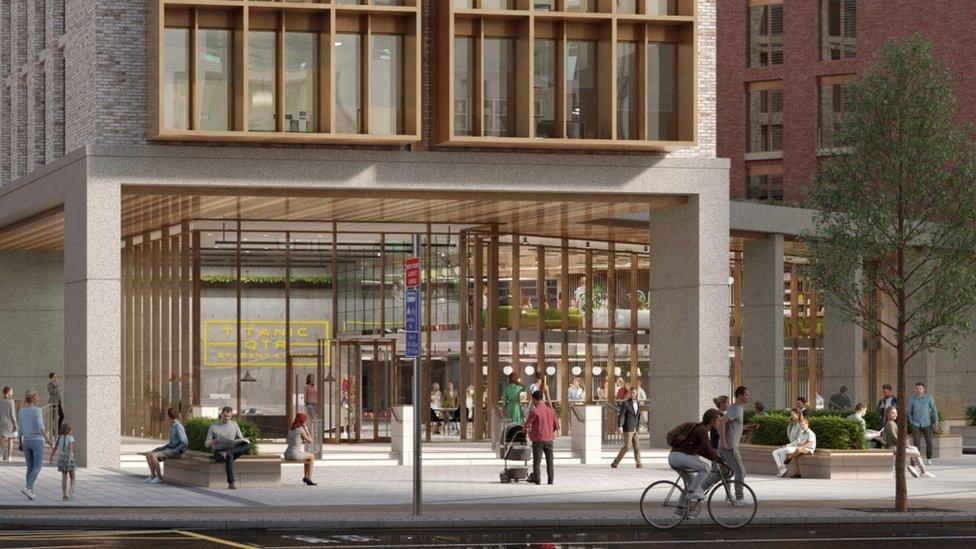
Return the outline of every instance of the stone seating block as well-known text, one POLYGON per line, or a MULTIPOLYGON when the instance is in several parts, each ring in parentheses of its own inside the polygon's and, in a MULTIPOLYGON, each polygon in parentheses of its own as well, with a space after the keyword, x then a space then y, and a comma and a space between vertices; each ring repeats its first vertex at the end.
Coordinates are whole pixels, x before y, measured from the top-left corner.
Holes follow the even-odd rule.
MULTIPOLYGON (((855 480, 872 479, 892 479, 894 468, 894 454, 889 450, 870 449, 862 450, 839 450, 819 449, 812 455, 807 455, 800 458, 799 467, 801 475, 806 478, 855 480)), ((771 453, 778 447, 746 444, 739 447, 747 474, 775 475, 777 471, 771 453)))
MULTIPOLYGON (((207 453, 187 451, 181 459, 163 461, 163 478, 165 482, 199 487, 218 488, 226 487, 226 475, 224 463, 215 462, 207 453)), ((258 455, 246 455, 238 458, 234 463, 236 486, 243 487, 274 486, 280 483, 282 458, 278 456, 258 455)))

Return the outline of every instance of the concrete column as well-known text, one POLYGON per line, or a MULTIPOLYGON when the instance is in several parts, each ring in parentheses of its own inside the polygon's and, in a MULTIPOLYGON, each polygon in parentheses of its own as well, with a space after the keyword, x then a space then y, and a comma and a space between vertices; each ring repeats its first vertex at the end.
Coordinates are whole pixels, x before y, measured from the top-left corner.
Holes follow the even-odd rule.
POLYGON ((27 388, 37 390, 41 403, 47 400, 46 384, 51 371, 63 374, 64 350, 60 343, 64 339, 63 253, 57 251, 11 251, 0 253, 0 385, 13 387, 18 400, 22 399, 27 388))
POLYGON ((602 407, 598 405, 585 405, 583 406, 573 406, 570 411, 571 431, 571 446, 574 457, 580 458, 583 464, 602 463, 602 407))
MULTIPOLYGON (((825 295, 824 310, 823 362, 822 395, 825 400, 837 392, 841 386, 846 386, 853 405, 863 401, 871 411, 876 403, 870 402, 864 380, 863 357, 863 329, 854 323, 844 320, 836 310, 831 307, 829 295, 825 295)), ((879 386, 876 390, 881 391, 879 386)))
POLYGON ((729 391, 729 332, 728 309, 729 295, 728 278, 729 210, 727 192, 689 196, 686 204, 650 211, 650 392, 650 447, 666 447, 665 434, 681 422, 700 420, 702 413, 712 406, 712 398, 729 391))
POLYGON ((413 462, 413 434, 414 410, 412 406, 401 406, 393 406, 393 420, 391 438, 391 457, 396 458, 399 465, 411 465, 413 462))
POLYGON ((769 409, 786 408, 786 392, 784 387, 783 326, 784 271, 783 266, 783 235, 772 234, 761 240, 746 240, 743 248, 742 289, 742 331, 742 382, 750 391, 752 401, 760 401, 769 409))
POLYGON ((65 326, 65 395, 64 402, 66 421, 73 423, 77 445, 75 454, 80 467, 118 467, 121 453, 120 419, 121 415, 121 368, 120 331, 121 315, 120 277, 121 192, 118 184, 86 180, 70 187, 65 196, 65 260, 64 264, 65 326))

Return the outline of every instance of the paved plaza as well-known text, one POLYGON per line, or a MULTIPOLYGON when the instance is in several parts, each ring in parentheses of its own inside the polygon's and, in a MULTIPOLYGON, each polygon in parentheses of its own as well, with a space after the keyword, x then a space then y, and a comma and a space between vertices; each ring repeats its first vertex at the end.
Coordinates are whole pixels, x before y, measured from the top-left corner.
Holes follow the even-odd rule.
MULTIPOLYGON (((37 484, 37 500, 28 502, 19 492, 23 484, 23 462, 0 464, 0 505, 8 511, 5 521, 51 516, 73 516, 96 520, 100 514, 128 517, 136 523, 148 517, 175 517, 188 522, 216 516, 246 522, 269 517, 288 517, 291 509, 317 510, 300 520, 334 521, 361 524, 373 521, 409 521, 412 498, 411 468, 398 466, 346 465, 334 454, 383 455, 384 445, 332 448, 333 458, 319 463, 314 474, 319 487, 302 486, 300 464, 283 464, 282 485, 269 488, 213 489, 142 483, 146 470, 130 452, 119 469, 79 469, 76 499, 62 503, 60 496, 60 476, 54 468, 46 465, 37 484)), ((654 480, 675 478, 675 474, 664 464, 664 451, 646 451, 645 468, 636 470, 631 461, 614 470, 608 464, 582 465, 565 458, 557 467, 555 485, 500 484, 498 474, 501 467, 494 463, 472 464, 477 453, 453 447, 456 464, 436 464, 424 467, 424 496, 428 520, 463 522, 501 521, 538 514, 554 520, 640 521, 638 503, 643 489, 654 480)), ((849 519, 872 520, 869 512, 860 509, 891 507, 895 484, 890 480, 858 480, 782 479, 770 476, 750 475, 747 480, 761 501, 757 520, 808 521, 849 519)), ((976 520, 976 455, 950 460, 938 460, 932 469, 937 478, 909 479, 909 491, 914 508, 928 511, 928 520, 976 520)), ((433 463, 438 463, 435 454, 451 452, 450 444, 430 450, 433 463)), ((127 450, 139 447, 131 441, 127 450)))

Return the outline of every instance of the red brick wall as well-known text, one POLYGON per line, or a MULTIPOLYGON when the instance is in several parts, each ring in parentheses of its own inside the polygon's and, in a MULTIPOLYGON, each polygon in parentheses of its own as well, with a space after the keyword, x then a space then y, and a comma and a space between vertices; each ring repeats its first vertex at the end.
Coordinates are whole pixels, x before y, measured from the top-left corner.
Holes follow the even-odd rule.
POLYGON ((935 55, 948 65, 953 81, 959 119, 976 122, 976 28, 976 0, 860 0, 857 7, 857 57, 851 60, 819 61, 819 0, 784 0, 784 62, 780 66, 747 68, 747 0, 722 0, 717 3, 718 35, 717 81, 718 89, 717 122, 717 156, 731 158, 731 195, 733 199, 745 199, 746 149, 746 85, 751 81, 781 80, 784 95, 783 138, 784 203, 795 204, 801 201, 815 169, 818 131, 818 76, 856 73, 890 37, 919 32, 935 45, 935 55))

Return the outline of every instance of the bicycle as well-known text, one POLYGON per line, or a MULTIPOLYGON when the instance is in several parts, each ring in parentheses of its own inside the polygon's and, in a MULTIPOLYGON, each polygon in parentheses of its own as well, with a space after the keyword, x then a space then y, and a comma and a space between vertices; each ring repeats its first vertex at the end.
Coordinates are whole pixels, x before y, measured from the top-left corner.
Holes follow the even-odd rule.
MULTIPOLYGON (((680 472, 676 482, 663 480, 652 483, 645 489, 640 501, 640 508, 642 516, 647 523, 655 528, 664 530, 676 527, 690 517, 695 518, 701 514, 702 500, 693 500, 687 497, 688 492, 682 473, 695 473, 687 469, 680 472)), ((752 489, 745 482, 740 485, 744 497, 737 500, 735 493, 736 482, 731 481, 732 473, 731 469, 724 465, 720 465, 720 480, 709 491, 705 499, 709 514, 715 523, 727 529, 736 529, 747 525, 754 519, 758 506, 758 502, 752 489)))

